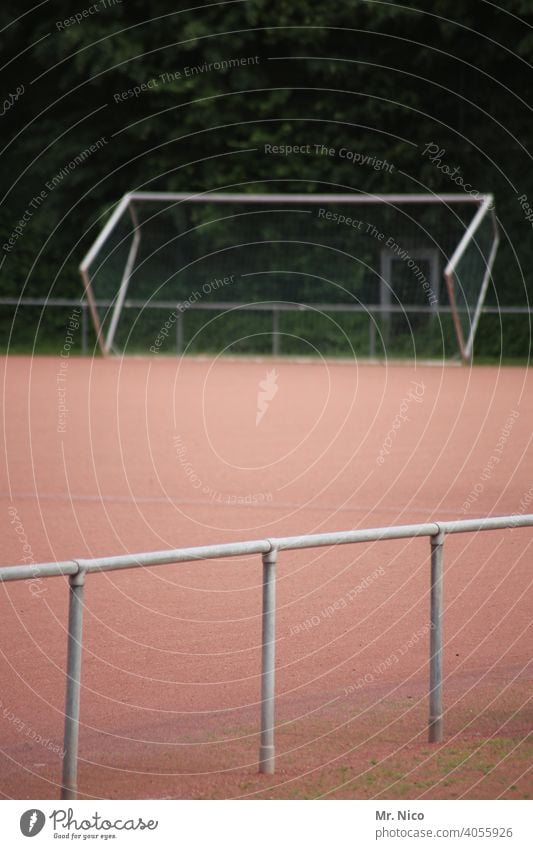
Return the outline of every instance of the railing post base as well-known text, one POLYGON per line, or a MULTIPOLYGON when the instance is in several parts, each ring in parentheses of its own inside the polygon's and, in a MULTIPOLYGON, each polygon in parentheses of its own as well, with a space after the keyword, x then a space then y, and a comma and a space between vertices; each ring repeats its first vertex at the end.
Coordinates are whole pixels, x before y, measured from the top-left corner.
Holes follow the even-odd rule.
POLYGON ((428 743, 439 743, 443 741, 443 719, 442 715, 438 717, 429 717, 428 728, 428 743))
POLYGON ((269 745, 265 746, 261 745, 259 753, 259 772, 262 774, 274 774, 275 770, 275 749, 274 745, 269 745))

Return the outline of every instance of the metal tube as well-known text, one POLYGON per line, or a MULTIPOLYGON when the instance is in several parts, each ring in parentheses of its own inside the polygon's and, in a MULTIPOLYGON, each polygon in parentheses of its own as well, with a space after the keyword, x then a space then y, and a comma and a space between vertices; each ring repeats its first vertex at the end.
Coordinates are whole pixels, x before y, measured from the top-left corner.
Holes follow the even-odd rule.
POLYGON ((96 338, 99 348, 104 356, 106 353, 102 328, 98 311, 97 303, 93 291, 89 273, 87 269, 82 268, 80 271, 85 291, 85 295, 89 306, 95 330, 96 338))
POLYGON ((191 548, 115 556, 106 558, 97 558, 80 561, 87 572, 95 572, 173 564, 201 560, 214 559, 264 553, 270 551, 272 545, 268 539, 255 541, 196 547, 191 548))
POLYGON ((374 317, 372 313, 369 313, 369 356, 371 359, 375 358, 376 350, 376 329, 374 317))
POLYGON ((88 323, 87 310, 88 308, 87 301, 82 301, 82 334, 81 347, 82 355, 86 355, 88 350, 88 323))
POLYGON ((279 345, 279 311, 276 307, 272 307, 272 356, 278 356, 280 352, 279 345))
POLYGON ((128 193, 123 196, 95 241, 87 253, 82 260, 79 267, 80 272, 87 271, 91 263, 94 259, 105 241, 128 206, 130 202, 131 194, 128 193))
MULTIPOLYGON (((378 303, 368 305, 349 303, 313 303, 313 311, 326 312, 382 313, 388 311, 404 314, 405 312, 451 314, 453 308, 441 304, 433 305, 407 304, 384 306, 378 303)), ((79 298, 24 298, 0 297, 0 305, 61 307, 79 306, 79 298)), ((250 303, 229 301, 225 302, 210 301, 203 303, 190 304, 188 310, 213 310, 242 308, 248 311, 267 311, 272 309, 271 302, 250 303)), ((498 306, 483 305, 482 310, 483 314, 533 315, 533 308, 526 306, 498 306)), ((125 304, 125 308, 168 309, 176 308, 176 301, 158 300, 145 301, 130 298, 125 304)), ((300 311, 302 306, 276 302, 276 308, 280 311, 300 311)), ((95 302, 97 307, 109 308, 114 305, 114 300, 98 298, 95 302)), ((469 312, 467 307, 458 307, 459 311, 469 312)), ((242 277, 251 276, 243 273, 242 277)))
POLYGON ((453 271, 445 271, 444 276, 446 283, 449 299, 452 310, 452 315, 456 336, 458 343, 462 360, 464 364, 468 364, 468 357, 466 353, 464 337, 458 308, 455 293, 455 275, 453 271))
POLYGON ((469 342, 466 344, 458 312, 455 291, 455 279, 457 267, 466 249, 484 218, 492 206, 494 199, 491 194, 482 196, 482 201, 476 213, 462 237, 444 271, 444 278, 446 282, 458 344, 463 362, 468 365, 471 355, 471 344, 473 344, 473 336, 471 332, 469 342))
POLYGON ((262 643, 261 700, 261 730, 259 760, 259 772, 265 774, 273 774, 275 769, 274 723, 275 719, 275 638, 275 575, 277 555, 277 551, 274 549, 262 555, 263 569, 262 643))
POLYGON ((447 534, 453 533, 476 532, 487 530, 495 530, 502 529, 524 527, 533 525, 533 515, 529 514, 516 514, 503 517, 491 517, 474 519, 444 521, 438 523, 441 530, 447 534))
POLYGON ((113 351, 114 339, 117 327, 120 320, 122 311, 132 274, 134 269, 141 237, 141 231, 136 210, 134 204, 130 202, 129 207, 130 215, 134 229, 133 236, 124 270, 118 291, 105 344, 107 352, 113 351))
POLYGON ((487 195, 478 196, 478 200, 482 201, 476 213, 462 237, 447 265, 444 272, 444 276, 450 275, 454 274, 458 264, 472 238, 482 221, 494 202, 494 198, 492 194, 485 194, 487 195))
POLYGON ((486 293, 491 277, 499 245, 499 232, 497 220, 493 206, 491 212, 491 218, 493 226, 493 239, 489 255, 486 264, 485 271, 474 315, 471 324, 469 336, 466 346, 466 354, 468 358, 472 357, 474 340, 481 315, 486 293))
POLYGON ((322 534, 296 536, 271 540, 278 550, 290 550, 334 545, 377 541, 387 539, 399 539, 420 536, 432 536, 439 532, 439 525, 434 522, 424 524, 399 526, 338 532, 330 532, 322 534))
POLYGON ((59 562, 36 564, 20 566, 8 566, 0 567, 0 583, 21 580, 37 580, 42 578, 76 574, 79 568, 76 561, 66 561, 64 562, 59 562))
POLYGON ((164 565, 201 560, 266 553, 274 547, 278 550, 292 550, 346 544, 351 544, 425 536, 433 537, 441 531, 446 534, 533 526, 533 514, 516 514, 507 516, 450 521, 334 532, 314 535, 306 535, 203 546, 131 554, 55 563, 0 567, 0 582, 18 580, 35 577, 50 577, 76 573, 78 566, 88 572, 95 572, 164 565))
POLYGON ((67 678, 65 711, 63 772, 61 794, 61 800, 72 800, 77 798, 77 773, 81 684, 82 645, 83 601, 85 578, 85 571, 82 569, 69 578, 69 609, 67 663, 67 678))
MULTIPOLYGON (((489 194, 473 195, 454 193, 378 194, 367 194, 355 191, 351 194, 345 193, 308 194, 292 193, 276 193, 260 194, 224 192, 213 192, 209 191, 197 193, 149 192, 135 191, 128 194, 132 200, 142 201, 197 202, 225 202, 230 201, 246 203, 270 202, 281 203, 321 204, 326 202, 355 204, 368 203, 433 203, 437 202, 458 203, 470 203, 479 204, 486 199, 493 200, 493 196, 489 194)), ((86 258, 83 263, 88 263, 86 258)))
POLYGON ((176 345, 177 353, 183 353, 184 345, 184 323, 183 314, 180 309, 177 316, 176 327, 176 345))
POLYGON ((429 718, 428 737, 430 743, 443 741, 442 667, 443 621, 443 559, 444 533, 440 532, 431 538, 431 575, 430 608, 431 629, 430 636, 430 658, 429 718))

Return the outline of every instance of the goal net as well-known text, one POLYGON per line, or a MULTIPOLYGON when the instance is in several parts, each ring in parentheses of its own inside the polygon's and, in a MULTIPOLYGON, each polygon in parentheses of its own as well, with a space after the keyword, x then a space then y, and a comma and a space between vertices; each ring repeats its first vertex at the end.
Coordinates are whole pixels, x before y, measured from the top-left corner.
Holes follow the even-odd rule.
POLYGON ((492 196, 444 195, 280 194, 203 193, 199 194, 132 192, 123 197, 80 266, 99 346, 103 353, 191 353, 208 352, 391 357, 460 357, 465 361, 472 359, 475 334, 499 242, 492 196))

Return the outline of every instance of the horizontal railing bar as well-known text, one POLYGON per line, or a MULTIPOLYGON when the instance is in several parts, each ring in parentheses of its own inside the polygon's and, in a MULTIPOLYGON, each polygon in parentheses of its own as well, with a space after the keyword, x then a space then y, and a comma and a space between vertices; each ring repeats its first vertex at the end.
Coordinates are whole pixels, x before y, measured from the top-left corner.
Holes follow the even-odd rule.
POLYGON ((439 533, 439 525, 435 523, 427 523, 415 525, 393 526, 382 528, 356 530, 347 532, 336 532, 313 535, 305 535, 282 538, 272 538, 272 545, 279 550, 289 550, 345 544, 397 539, 420 536, 431 536, 439 533))
POLYGON ((200 560, 215 559, 237 556, 266 553, 270 551, 272 547, 269 540, 256 540, 237 543, 219 544, 131 555, 123 555, 79 561, 81 566, 88 572, 111 571, 131 568, 164 565, 200 560))
POLYGON ((511 528, 526 527, 533 525, 533 516, 529 515, 518 515, 516 514, 512 516, 502 517, 489 517, 484 519, 456 520, 439 522, 440 529, 446 534, 449 534, 511 528))
POLYGON ((423 536, 434 536, 440 533, 448 534, 533 526, 533 514, 515 515, 509 516, 471 519, 396 526, 284 537, 177 549, 63 562, 0 567, 0 582, 75 574, 79 570, 96 572, 174 564, 185 562, 267 553, 273 550, 293 550, 346 544, 400 539, 423 536))
POLYGON ((36 579, 47 577, 56 577, 76 574, 80 570, 77 561, 70 561, 35 564, 20 566, 20 565, 0 567, 0 583, 19 580, 36 579))

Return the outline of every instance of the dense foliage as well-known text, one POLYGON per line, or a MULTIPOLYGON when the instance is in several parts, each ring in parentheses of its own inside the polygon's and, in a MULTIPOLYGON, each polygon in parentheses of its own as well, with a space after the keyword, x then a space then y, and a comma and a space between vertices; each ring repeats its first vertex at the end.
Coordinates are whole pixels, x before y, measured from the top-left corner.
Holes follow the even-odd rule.
MULTIPOLYGON (((160 2, 152 6, 138 0, 97 0, 75 8, 66 0, 43 4, 25 12, 16 0, 4 0, 1 10, 3 112, 2 116, 1 295, 6 296, 72 297, 81 293, 77 265, 112 204, 128 189, 195 190, 225 187, 309 191, 347 186, 365 191, 460 191, 459 179, 479 191, 494 191, 503 238, 489 303, 524 306, 532 292, 533 236, 527 203, 533 204, 533 175, 530 150, 533 43, 533 3, 529 0, 510 0, 501 8, 486 0, 389 3, 365 0, 318 4, 309 0, 233 0, 217 3, 160 2), (394 165, 391 169, 376 168, 317 151, 315 145, 337 150, 343 147, 394 165), (310 145, 310 151, 288 155, 265 153, 265 145, 310 145), (437 162, 424 153, 430 143, 442 151, 437 162)), ((496 356, 527 355, 530 347, 529 322, 503 319, 495 317, 484 318, 478 352, 496 356)), ((64 328, 65 314, 51 310, 29 311, 15 322, 12 344, 42 343, 64 328)), ((10 333, 13 310, 1 311, 3 334, 10 333)))

